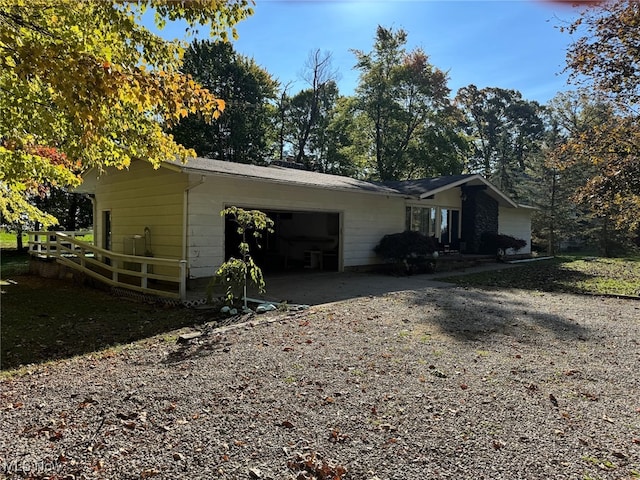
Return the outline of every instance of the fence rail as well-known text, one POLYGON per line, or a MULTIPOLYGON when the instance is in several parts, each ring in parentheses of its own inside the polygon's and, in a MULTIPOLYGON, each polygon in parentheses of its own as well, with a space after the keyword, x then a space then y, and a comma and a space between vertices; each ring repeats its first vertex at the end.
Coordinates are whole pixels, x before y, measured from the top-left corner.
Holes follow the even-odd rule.
POLYGON ((180 260, 120 254, 100 248, 76 238, 92 232, 28 231, 28 243, 30 256, 37 258, 52 258, 64 266, 83 273, 109 285, 153 295, 184 300, 186 299, 186 260, 180 260))

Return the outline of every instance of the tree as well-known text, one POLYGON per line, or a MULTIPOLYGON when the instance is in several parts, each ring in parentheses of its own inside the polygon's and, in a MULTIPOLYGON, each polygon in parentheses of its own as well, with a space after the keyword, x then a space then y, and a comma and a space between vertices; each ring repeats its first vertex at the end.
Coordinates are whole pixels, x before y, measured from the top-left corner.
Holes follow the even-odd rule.
POLYGON ((265 293, 265 284, 261 268, 256 264, 251 255, 247 235, 252 235, 256 240, 256 245, 260 248, 258 242, 264 231, 273 233, 274 222, 265 213, 258 210, 247 210, 233 206, 226 208, 220 212, 223 217, 229 216, 237 226, 237 232, 241 237, 239 248, 240 258, 230 258, 222 264, 216 272, 216 276, 212 280, 208 290, 212 290, 217 285, 225 286, 225 298, 229 303, 233 303, 238 289, 242 287, 243 295, 243 305, 244 311, 248 311, 247 302, 247 284, 249 280, 257 287, 260 293, 265 293))
POLYGON ((467 167, 468 171, 481 173, 495 183, 500 189, 516 198, 521 197, 523 193, 518 191, 518 186, 522 181, 527 168, 527 159, 539 149, 544 133, 544 124, 542 118, 542 107, 536 102, 524 100, 519 91, 496 88, 478 89, 474 84, 460 89, 456 96, 456 102, 464 113, 466 120, 466 132, 471 140, 471 153, 467 167))
POLYGON ((400 179, 423 175, 424 171, 432 171, 425 153, 437 148, 439 157, 450 158, 451 171, 441 171, 436 173, 459 173, 461 169, 461 150, 464 144, 450 119, 454 117, 448 97, 447 75, 429 63, 428 57, 420 48, 406 53, 407 33, 402 30, 395 31, 378 26, 373 51, 369 53, 355 50, 357 62, 356 67, 360 72, 360 82, 356 90, 359 114, 364 118, 362 134, 367 136, 373 156, 371 163, 376 177, 382 180, 400 179), (445 137, 449 141, 439 141, 445 137))
POLYGON ((620 109, 638 114, 637 108, 640 101, 640 51, 637 47, 640 43, 640 4, 634 0, 616 0, 608 2, 596 3, 591 7, 583 10, 579 18, 567 27, 562 27, 561 31, 580 36, 568 49, 566 71, 570 72, 570 81, 577 84, 592 87, 599 93, 615 101, 620 109))
POLYGON ((586 203, 595 214, 637 237, 640 229, 640 128, 638 124, 640 97, 640 4, 631 0, 616 0, 585 9, 577 20, 563 30, 580 37, 568 48, 566 69, 571 73, 570 81, 591 88, 597 100, 610 103, 611 114, 606 121, 597 125, 573 139, 565 148, 572 158, 579 158, 597 168, 597 172, 578 193, 578 199, 586 203))
POLYGON ((316 49, 309 54, 302 77, 309 84, 310 88, 302 91, 292 99, 292 107, 297 109, 296 119, 298 120, 295 136, 295 161, 299 163, 305 163, 305 154, 312 132, 317 129, 321 121, 322 109, 323 105, 326 111, 327 101, 332 97, 337 97, 338 88, 336 84, 337 72, 332 68, 331 53, 316 49))
POLYGON ((108 167, 126 168, 133 159, 144 159, 156 166, 165 159, 178 157, 184 159, 196 153, 177 144, 163 129, 198 111, 208 122, 219 116, 225 104, 178 69, 183 47, 179 42, 165 41, 140 25, 141 15, 147 8, 154 7, 156 23, 161 27, 166 21, 182 18, 191 26, 208 24, 212 33, 227 38, 229 31, 235 36, 233 25, 252 12, 246 0, 229 0, 186 2, 151 0, 119 2, 61 0, 49 3, 0 0, 0 125, 0 210, 5 221, 15 221, 25 213, 30 218, 47 225, 56 220, 28 203, 37 185, 45 184, 74 186, 80 182, 78 177, 68 166, 52 163, 48 158, 37 153, 37 147, 55 148, 84 169, 92 167, 102 170, 108 167))
POLYGON ((269 125, 269 101, 276 97, 276 84, 267 71, 258 66, 253 59, 237 54, 231 43, 221 41, 195 40, 186 51, 183 63, 182 71, 192 77, 216 96, 225 100, 225 109, 215 123, 206 122, 201 116, 190 116, 182 120, 171 131, 176 141, 186 147, 194 149, 199 155, 222 160, 243 163, 263 163, 266 156, 267 132, 269 125))
POLYGON ((328 171, 327 154, 330 147, 331 149, 328 128, 335 110, 339 96, 338 87, 334 81, 328 81, 317 90, 307 89, 301 91, 290 99, 288 111, 286 116, 288 139, 295 152, 295 161, 315 170, 328 171))
POLYGON ((530 157, 525 185, 531 203, 539 209, 532 216, 532 228, 538 245, 546 244, 547 251, 551 254, 556 253, 562 244, 568 245, 573 241, 576 246, 589 242, 593 223, 586 208, 577 204, 574 197, 576 190, 585 183, 594 170, 584 163, 571 165, 563 152, 564 146, 570 139, 598 121, 597 108, 588 97, 579 92, 568 92, 559 94, 546 105, 544 118, 546 125, 545 136, 539 151, 530 157))

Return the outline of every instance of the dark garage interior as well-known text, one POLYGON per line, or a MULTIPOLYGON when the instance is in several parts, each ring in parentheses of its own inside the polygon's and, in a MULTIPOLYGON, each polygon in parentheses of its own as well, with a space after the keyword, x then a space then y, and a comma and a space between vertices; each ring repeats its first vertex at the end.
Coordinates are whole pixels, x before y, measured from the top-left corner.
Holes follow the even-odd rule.
MULTIPOLYGON (((259 267, 266 273, 308 270, 325 271, 338 271, 340 264, 340 214, 336 212, 262 210, 274 221, 273 233, 264 233, 259 241, 261 248, 257 246, 256 240, 252 234, 247 235, 251 255, 259 267)), ((242 237, 237 233, 237 227, 231 217, 227 217, 225 223, 225 259, 239 256, 238 247, 242 237)))

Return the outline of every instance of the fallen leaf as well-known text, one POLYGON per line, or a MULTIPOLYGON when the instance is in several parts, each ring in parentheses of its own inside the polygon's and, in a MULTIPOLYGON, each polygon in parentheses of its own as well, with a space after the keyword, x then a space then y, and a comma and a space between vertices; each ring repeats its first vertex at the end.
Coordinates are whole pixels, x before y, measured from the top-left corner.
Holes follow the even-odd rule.
POLYGON ((163 411, 168 413, 173 411, 177 408, 177 404, 175 402, 171 402, 168 406, 163 409, 163 411))
POLYGON ((152 477, 160 474, 161 473, 158 469, 152 468, 150 469, 145 469, 141 472, 140 477, 144 479, 152 477))
POLYGON ((117 412, 116 417, 122 420, 132 420, 138 417, 138 414, 134 412, 126 414, 122 413, 118 413, 117 412))

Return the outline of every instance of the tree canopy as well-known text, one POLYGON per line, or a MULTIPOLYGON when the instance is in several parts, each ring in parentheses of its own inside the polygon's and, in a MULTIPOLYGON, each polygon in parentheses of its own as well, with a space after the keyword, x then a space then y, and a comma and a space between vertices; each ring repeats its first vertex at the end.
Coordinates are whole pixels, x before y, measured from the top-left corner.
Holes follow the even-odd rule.
POLYGON ((184 119, 170 131, 178 143, 195 150, 199 155, 211 158, 242 163, 264 163, 266 155, 267 130, 269 125, 269 101, 275 98, 277 85, 267 71, 257 65, 253 59, 237 54, 230 42, 203 40, 195 40, 185 52, 182 69, 184 73, 191 75, 201 85, 206 88, 217 97, 225 100, 225 109, 216 122, 207 122, 201 115, 190 116, 184 119))
POLYGON ((517 187, 525 174, 529 157, 539 149, 544 133, 544 125, 542 117, 542 107, 536 102, 524 100, 518 91, 493 87, 479 89, 473 84, 458 90, 456 100, 465 117, 464 127, 471 144, 470 154, 467 160, 467 167, 469 171, 481 173, 495 183, 501 190, 517 198, 519 194, 517 187))
POLYGON ((396 31, 378 26, 374 46, 371 52, 354 51, 357 59, 356 67, 360 72, 360 82, 356 91, 359 112, 365 118, 363 134, 369 139, 374 157, 371 162, 378 178, 384 180, 411 178, 433 174, 459 173, 462 167, 460 151, 464 149, 464 144, 454 132, 455 124, 451 120, 454 115, 449 99, 446 73, 430 64, 428 56, 420 48, 410 52, 406 52, 407 33, 403 30, 396 31), (429 161, 435 158, 427 153, 436 153, 437 160, 444 163, 447 167, 433 169, 429 161), (448 141, 439 142, 443 132, 448 141))
POLYGON ((179 70, 183 47, 180 42, 164 40, 141 25, 142 14, 149 8, 155 9, 155 23, 161 27, 168 21, 183 19, 192 27, 203 25, 210 27, 212 34, 225 38, 236 35, 233 26, 252 12, 247 0, 197 0, 186 2, 143 0, 126 2, 82 1, 62 0, 46 3, 23 0, 0 0, 0 110, 0 212, 5 221, 15 222, 25 215, 47 225, 56 220, 30 204, 29 199, 41 184, 71 186, 79 184, 78 171, 92 167, 102 170, 107 167, 126 168, 133 159, 144 159, 156 166, 164 159, 178 157, 184 159, 195 152, 179 145, 163 129, 198 111, 208 122, 218 117, 224 108, 224 103, 179 70), (59 152, 58 161, 41 154, 43 146, 59 152))
POLYGON ((596 100, 610 103, 609 113, 604 120, 572 138, 565 148, 574 159, 580 159, 596 167, 596 173, 578 193, 577 199, 587 203, 599 216, 613 219, 618 226, 637 231, 640 225, 640 128, 638 121, 640 114, 640 53, 640 4, 632 0, 618 0, 606 2, 584 10, 579 19, 566 29, 569 33, 580 37, 570 46, 567 55, 567 69, 572 73, 571 80, 591 89, 596 100))

